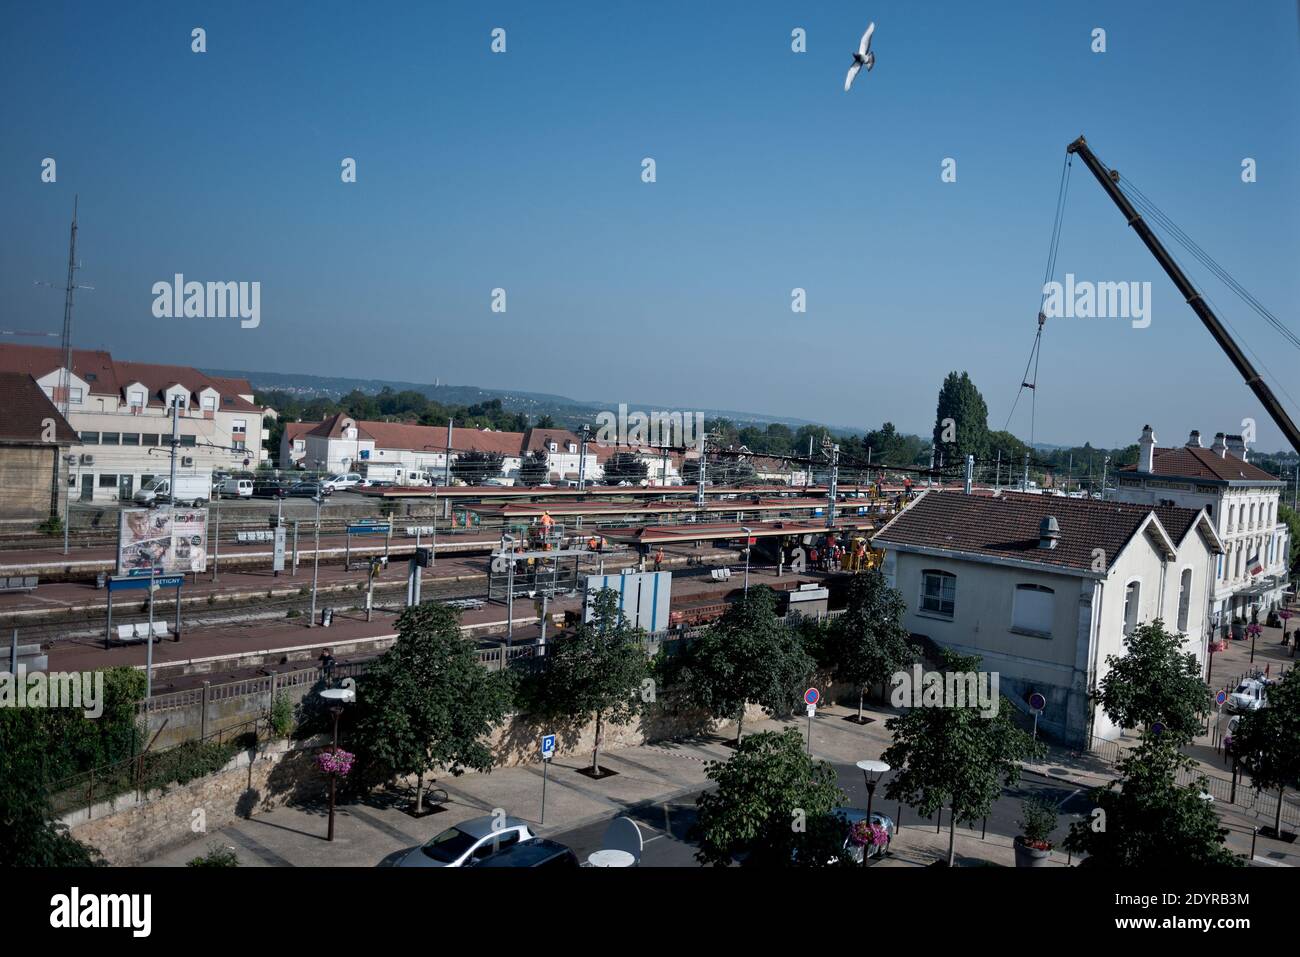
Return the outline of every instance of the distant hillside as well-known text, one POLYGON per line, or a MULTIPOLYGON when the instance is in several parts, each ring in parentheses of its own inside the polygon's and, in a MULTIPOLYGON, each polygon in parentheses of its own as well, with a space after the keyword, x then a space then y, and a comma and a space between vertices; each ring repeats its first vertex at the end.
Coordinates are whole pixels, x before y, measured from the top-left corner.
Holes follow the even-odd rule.
MULTIPOLYGON (((457 385, 427 384, 389 380, 331 377, 292 373, 205 369, 208 374, 226 377, 246 378, 257 391, 279 390, 306 398, 321 397, 338 399, 354 390, 375 395, 387 387, 395 391, 414 391, 445 405, 472 405, 499 398, 504 409, 537 417, 549 415, 562 426, 573 426, 592 419, 593 414, 605 410, 616 411, 617 403, 574 399, 558 395, 457 385)), ((703 412, 707 420, 725 418, 742 425, 778 422, 794 427, 824 424, 804 419, 730 410, 690 409, 703 412)), ((630 410, 652 411, 675 408, 655 403, 627 403, 630 410)), ((868 430, 864 427, 828 426, 836 434, 861 434, 868 430)))

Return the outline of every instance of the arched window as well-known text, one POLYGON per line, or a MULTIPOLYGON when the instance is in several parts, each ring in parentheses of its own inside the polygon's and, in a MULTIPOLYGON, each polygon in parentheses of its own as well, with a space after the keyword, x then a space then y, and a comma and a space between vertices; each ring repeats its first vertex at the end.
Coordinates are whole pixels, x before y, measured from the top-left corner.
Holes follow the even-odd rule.
POLYGON ((1192 588, 1192 569, 1186 568, 1181 574, 1177 620, 1178 631, 1185 633, 1187 631, 1192 588))
POLYGON ((922 575, 922 585, 920 601, 920 610, 925 613, 952 619, 955 609, 955 592, 956 576, 950 573, 938 570, 923 570, 922 575))
POLYGON ((1136 627, 1138 622, 1141 586, 1140 581, 1135 580, 1126 585, 1124 611, 1124 634, 1129 636, 1136 627))
POLYGON ((1051 637, 1054 608, 1054 591, 1047 587, 1035 584, 1016 584, 1013 599, 1012 622, 1013 630, 1041 637, 1051 637))

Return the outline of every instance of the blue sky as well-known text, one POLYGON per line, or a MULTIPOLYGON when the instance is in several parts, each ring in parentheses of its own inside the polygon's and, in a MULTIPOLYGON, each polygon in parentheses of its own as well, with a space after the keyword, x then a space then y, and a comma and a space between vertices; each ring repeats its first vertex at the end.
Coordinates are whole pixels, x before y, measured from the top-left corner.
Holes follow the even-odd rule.
MULTIPOLYGON (((9 9, 0 44, 0 329, 60 328, 62 295, 32 282, 62 279, 73 193, 80 193, 82 281, 96 286, 77 300, 74 343, 136 360, 528 389, 603 401, 737 408, 865 427, 891 420, 907 431, 929 431, 942 376, 966 368, 985 394, 993 428, 1004 425, 1031 345, 1064 147, 1080 132, 1293 329, 1300 330, 1300 128, 1296 5, 1288 0, 1251 3, 777 2, 528 3, 27 4, 9 9), (262 325, 247 331, 231 320, 153 318, 151 286, 179 272, 194 280, 262 282, 262 325), (867 20, 875 20, 876 68, 845 95, 843 76, 867 20), (192 27, 207 29, 208 53, 190 52, 192 27), (342 158, 357 159, 358 183, 340 182, 342 158), (791 313, 791 288, 807 289, 808 312, 791 313), (492 28, 506 29, 507 54, 489 52, 492 28), (45 156, 58 160, 58 183, 39 181, 45 156), (492 288, 507 289, 507 313, 489 310, 492 288), (1257 160, 1258 182, 1241 183, 1242 158, 1257 160), (656 159, 657 183, 641 182, 642 158, 656 159), (793 28, 807 30, 807 53, 791 52, 793 28), (1106 29, 1107 52, 1090 52, 1093 28, 1106 29), (944 158, 957 160, 957 182, 940 182, 944 158)), ((1259 446, 1281 448, 1281 436, 1116 210, 1076 159, 1057 269, 1091 281, 1152 281, 1152 325, 1141 330, 1120 319, 1053 319, 1043 337, 1036 439, 1125 445, 1150 421, 1163 442, 1183 442, 1189 429, 1239 431, 1243 417, 1259 419, 1259 446)), ((1300 354, 1216 283, 1208 293, 1290 394, 1300 398, 1300 354)), ((1028 407, 1022 403, 1010 427, 1028 438, 1028 407)))

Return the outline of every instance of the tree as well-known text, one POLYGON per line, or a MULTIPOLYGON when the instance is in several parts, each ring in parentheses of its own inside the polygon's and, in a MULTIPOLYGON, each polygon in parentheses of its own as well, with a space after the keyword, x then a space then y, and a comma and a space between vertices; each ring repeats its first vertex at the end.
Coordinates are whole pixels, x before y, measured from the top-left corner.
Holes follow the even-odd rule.
POLYGON ((1254 786, 1260 790, 1278 790, 1278 797, 1273 836, 1281 837, 1281 814, 1286 788, 1300 787, 1300 672, 1293 667, 1280 682, 1269 688, 1267 707, 1242 715, 1232 741, 1232 749, 1250 775, 1254 786))
POLYGON ((451 465, 452 474, 458 479, 472 485, 480 484, 486 479, 501 476, 504 454, 495 452, 469 451, 457 455, 451 465))
POLYGON ((889 587, 881 571, 874 569, 852 578, 848 586, 846 611, 830 625, 827 645, 828 659, 824 663, 832 667, 836 678, 859 689, 858 722, 862 722, 864 688, 887 681, 898 670, 917 656, 909 641, 909 633, 902 623, 905 606, 901 594, 889 587))
POLYGON ((1106 788, 1096 790, 1092 796, 1096 809, 1084 820, 1073 823, 1063 845, 1073 853, 1086 855, 1079 866, 1103 868, 1148 868, 1179 869, 1237 865, 1237 859, 1222 843, 1228 831, 1222 827, 1212 804, 1201 797, 1202 786, 1181 786, 1176 783, 1178 774, 1195 766, 1192 761, 1178 752, 1176 742, 1166 735, 1144 735, 1141 745, 1117 765, 1121 777, 1106 788))
MULTIPOLYGON (((706 791, 697 799, 698 820, 695 834, 700 846, 695 856, 701 863, 728 866, 739 856, 746 856, 752 865, 790 862, 790 850, 801 830, 811 822, 816 845, 825 848, 825 818, 846 799, 836 784, 836 773, 829 764, 809 758, 799 731, 790 728, 783 732, 760 732, 743 741, 728 762, 710 762, 705 772, 717 789, 706 791)), ((804 860, 821 858, 821 854, 804 855, 804 860)), ((840 825, 840 845, 845 837, 840 825)))
POLYGON ((1288 526, 1289 554, 1287 565, 1292 575, 1300 572, 1300 514, 1291 508, 1283 504, 1279 504, 1278 511, 1278 521, 1288 526))
POLYGON ((604 721, 625 725, 640 711, 643 685, 649 673, 649 662, 642 641, 642 630, 631 626, 618 608, 617 595, 612 589, 601 589, 593 600, 592 620, 577 626, 573 633, 548 644, 544 669, 524 690, 529 711, 542 717, 582 721, 595 714, 595 737, 591 775, 600 777, 599 757, 604 721))
POLYGON ((1149 729, 1157 720, 1164 726, 1164 735, 1182 744, 1194 739, 1210 707, 1210 697, 1201 675, 1201 668, 1194 654, 1183 650, 1184 635, 1166 632, 1162 621, 1158 619, 1137 627, 1124 640, 1127 652, 1124 656, 1109 655, 1106 660, 1109 670, 1099 683, 1098 701, 1107 717, 1120 727, 1149 729))
MULTIPOLYGON (((956 707, 952 701, 940 706, 914 707, 885 723, 895 738, 881 758, 897 770, 885 789, 887 798, 908 803, 926 818, 950 806, 948 866, 955 864, 955 822, 974 821, 988 814, 1003 787, 1015 784, 1019 778, 1021 761, 1046 753, 1044 748, 1013 723, 1011 702, 1000 701, 995 714, 985 718, 972 701, 965 707, 956 707)), ((978 674, 980 658, 943 651, 942 672, 963 675, 978 674)))
POLYGON ((648 464, 635 453, 631 452, 618 452, 609 458, 604 465, 603 476, 606 484, 615 485, 622 481, 629 481, 637 483, 646 478, 648 471, 648 464))
POLYGON ((536 486, 545 482, 549 474, 549 459, 547 453, 541 450, 536 450, 525 456, 521 461, 519 472, 520 483, 527 486, 536 486))
POLYGON ((963 466, 967 455, 973 455, 982 465, 987 456, 989 439, 987 420, 988 410, 984 399, 966 372, 958 373, 954 371, 947 376, 939 393, 933 437, 936 454, 936 466, 941 453, 945 466, 963 466))
POLYGON ((534 425, 534 428, 543 429, 553 429, 557 427, 554 419, 550 414, 544 414, 539 417, 534 425))
POLYGON ((407 608, 397 620, 398 640, 358 681, 358 714, 349 738, 367 766, 368 778, 376 783, 398 774, 417 774, 417 813, 423 812, 424 776, 437 768, 445 768, 457 777, 467 769, 490 772, 494 757, 485 740, 511 709, 514 682, 509 671, 489 672, 476 658, 474 645, 461 634, 458 614, 443 604, 430 603, 407 608))
POLYGON ((776 616, 776 595, 766 586, 753 587, 730 606, 724 615, 688 644, 674 663, 684 698, 718 719, 733 718, 737 723, 737 743, 742 740, 745 705, 752 702, 761 706, 770 716, 787 717, 801 701, 803 684, 815 669, 815 662, 804 649, 798 631, 786 627, 776 616))

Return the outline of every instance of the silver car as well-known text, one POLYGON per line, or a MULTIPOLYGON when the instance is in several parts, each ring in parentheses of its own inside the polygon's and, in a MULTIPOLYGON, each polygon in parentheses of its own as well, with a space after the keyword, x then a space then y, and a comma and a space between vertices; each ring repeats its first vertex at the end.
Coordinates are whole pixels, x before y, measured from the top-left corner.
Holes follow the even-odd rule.
POLYGON ((424 844, 408 851, 396 864, 400 867, 459 867, 485 858, 501 850, 537 838, 526 822, 519 818, 490 815, 467 820, 445 830, 424 844))

